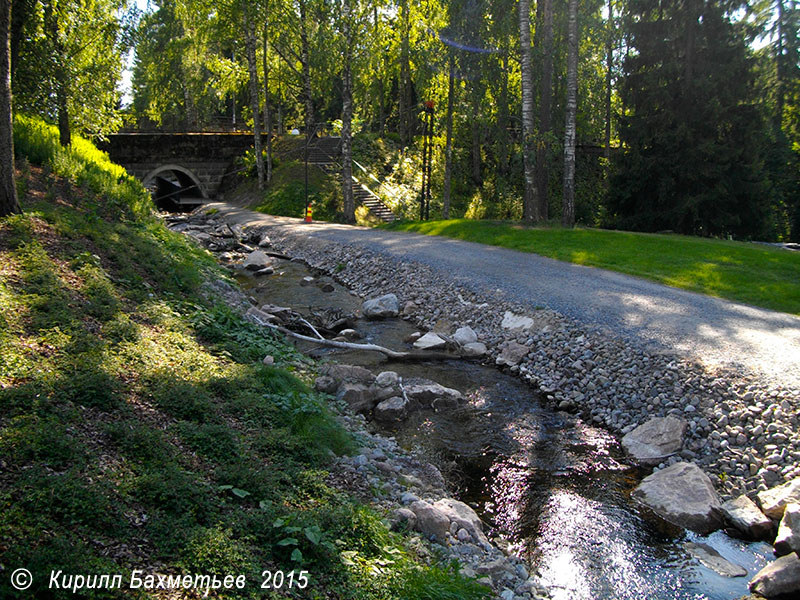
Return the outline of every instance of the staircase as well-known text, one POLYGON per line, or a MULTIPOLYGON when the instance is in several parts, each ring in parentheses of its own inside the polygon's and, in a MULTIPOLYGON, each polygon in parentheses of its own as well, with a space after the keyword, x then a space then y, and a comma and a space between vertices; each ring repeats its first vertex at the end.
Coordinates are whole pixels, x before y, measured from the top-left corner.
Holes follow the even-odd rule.
MULTIPOLYGON (((331 175, 341 172, 340 160, 341 156, 341 138, 335 137, 323 137, 315 139, 308 147, 308 163, 316 166, 331 175)), ((379 197, 353 177, 353 193, 356 206, 364 205, 374 217, 384 222, 392 222, 397 218, 388 206, 384 204, 379 197)))

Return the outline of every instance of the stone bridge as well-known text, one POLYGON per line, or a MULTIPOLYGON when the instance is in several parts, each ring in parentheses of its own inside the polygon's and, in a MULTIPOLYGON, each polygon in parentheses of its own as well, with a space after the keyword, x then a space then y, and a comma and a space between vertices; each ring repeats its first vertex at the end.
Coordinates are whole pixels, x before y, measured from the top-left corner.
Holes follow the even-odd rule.
POLYGON ((153 192, 156 202, 161 208, 174 209, 184 205, 197 205, 217 197, 223 177, 236 171, 234 160, 253 147, 253 136, 249 133, 158 133, 140 132, 114 134, 100 147, 109 153, 111 160, 123 166, 153 192))

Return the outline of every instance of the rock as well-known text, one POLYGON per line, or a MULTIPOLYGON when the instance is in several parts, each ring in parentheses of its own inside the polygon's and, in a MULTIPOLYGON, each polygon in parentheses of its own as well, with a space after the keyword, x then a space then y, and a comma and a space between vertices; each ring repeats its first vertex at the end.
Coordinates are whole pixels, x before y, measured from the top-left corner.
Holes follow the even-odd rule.
POLYGON ((416 529, 425 535, 434 538, 442 544, 446 544, 447 540, 447 536, 450 530, 450 519, 439 509, 423 500, 414 502, 410 505, 410 509, 417 516, 416 529))
POLYGON ((800 592, 800 560, 797 553, 791 553, 776 560, 765 567, 754 576, 749 585, 750 591, 769 598, 800 592))
POLYGON ((242 264, 242 267, 247 270, 254 271, 258 271, 270 265, 271 267, 272 259, 262 251, 257 250, 250 253, 246 258, 242 264))
POLYGON ((311 276, 305 276, 300 280, 299 284, 301 287, 305 287, 309 286, 315 282, 315 278, 311 276))
POLYGON ((461 346, 477 342, 478 340, 477 334, 475 332, 472 328, 468 326, 463 326, 465 327, 458 328, 453 336, 453 340, 461 346))
POLYGON ((397 317, 400 309, 398 297, 394 294, 387 294, 383 296, 365 301, 362 306, 362 311, 365 318, 372 319, 377 319, 389 317, 397 317))
POLYGON ((743 577, 747 575, 747 570, 739 565, 732 563, 723 557, 712 547, 703 543, 686 542, 683 547, 705 566, 715 572, 725 577, 743 577))
POLYGON ((624 436, 621 442, 623 446, 638 462, 648 465, 657 465, 669 456, 679 451, 683 445, 683 440, 687 425, 685 420, 669 416, 661 418, 653 418, 633 430, 624 436))
POLYGON ((513 331, 527 331, 532 328, 534 321, 532 318, 525 316, 515 314, 509 311, 505 311, 501 324, 501 328, 513 331))
POLYGON ((333 378, 336 382, 340 384, 344 382, 357 383, 361 383, 366 385, 370 385, 375 382, 375 377, 370 371, 363 367, 342 364, 330 365, 323 368, 322 373, 333 378))
POLYGON ((391 520, 391 525, 393 530, 411 530, 415 529, 417 522, 417 517, 415 513, 408 508, 403 507, 396 510, 393 514, 391 520))
POLYGON ((399 383, 399 377, 397 373, 393 371, 386 371, 379 373, 375 380, 376 385, 383 387, 396 387, 399 383))
POLYGON ((271 355, 266 355, 262 360, 263 364, 268 366, 273 365, 275 364, 275 360, 273 356, 271 355))
POLYGON ((354 329, 348 328, 346 329, 342 329, 339 333, 339 335, 349 341, 356 341, 364 337, 357 331, 354 329))
POLYGON ((721 510, 719 498, 708 476, 696 464, 685 462, 679 462, 667 468, 657 471, 645 478, 633 492, 633 497, 642 502, 667 521, 680 527, 684 527, 702 534, 710 533, 721 526, 720 514, 721 510))
POLYGON ((777 535, 773 544, 776 554, 780 556, 793 552, 797 553, 800 552, 800 504, 794 503, 789 503, 785 507, 783 516, 779 526, 777 535))
POLYGON ((258 241, 258 246, 263 248, 271 246, 271 241, 268 235, 264 234, 258 241))
POLYGON ((759 504, 763 512, 768 516, 774 519, 781 519, 786 505, 791 502, 800 503, 800 478, 796 478, 786 483, 765 491, 758 493, 757 498, 759 504))
POLYGON ((411 316, 416 312, 418 308, 416 304, 411 301, 409 301, 404 304, 402 312, 403 316, 411 316))
POLYGON ((357 414, 369 414, 375 407, 378 401, 373 388, 357 383, 344 383, 339 387, 337 395, 338 399, 345 401, 353 412, 357 414))
POLYGON ((395 396, 378 403, 374 411, 374 417, 376 421, 388 424, 397 423, 406 419, 411 409, 411 401, 398 396, 395 396))
POLYGON ((480 342, 475 342, 466 344, 462 348, 462 354, 466 357, 477 357, 484 356, 487 352, 487 348, 485 344, 480 342))
POLYGON ((500 366, 508 366, 510 367, 518 365, 530 351, 529 347, 511 340, 505 347, 497 358, 495 363, 500 366))
POLYGON ((323 393, 334 394, 337 390, 339 385, 334 378, 326 375, 318 377, 315 381, 314 386, 316 390, 323 393))
POLYGON ((427 407, 435 407, 435 405, 457 405, 463 401, 463 396, 458 390, 447 388, 437 383, 429 382, 431 383, 419 383, 405 386, 406 397, 417 402, 422 406, 427 407))
POLYGON ((442 348, 446 346, 446 341, 434 332, 428 332, 413 343, 414 347, 421 350, 430 350, 442 348))
POLYGON ((773 523, 768 517, 764 515, 754 502, 744 494, 737 498, 723 503, 721 508, 726 521, 728 522, 740 532, 752 539, 764 539, 770 536, 773 530, 773 523))
POLYGON ((434 506, 440 510, 449 518, 451 522, 456 524, 459 529, 465 529, 471 535, 475 542, 489 542, 484 534, 482 528, 482 523, 474 510, 463 502, 450 498, 444 498, 434 503, 434 506))
POLYGON ((273 267, 271 266, 266 266, 254 272, 255 277, 256 276, 261 276, 270 275, 274 273, 275 272, 273 267))

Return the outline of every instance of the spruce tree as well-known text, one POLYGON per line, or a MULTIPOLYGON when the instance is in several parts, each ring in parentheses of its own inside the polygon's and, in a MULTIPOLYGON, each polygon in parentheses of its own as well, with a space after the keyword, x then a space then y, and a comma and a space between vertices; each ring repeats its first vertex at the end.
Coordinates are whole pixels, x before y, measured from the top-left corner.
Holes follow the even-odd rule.
POLYGON ((620 121, 620 136, 624 151, 617 156, 609 199, 609 212, 613 226, 649 231, 670 230, 687 234, 749 237, 762 235, 768 216, 766 182, 761 171, 765 143, 764 124, 754 100, 753 74, 745 39, 717 2, 698 0, 632 0, 628 17, 632 49, 625 62, 621 94, 626 111, 620 121))

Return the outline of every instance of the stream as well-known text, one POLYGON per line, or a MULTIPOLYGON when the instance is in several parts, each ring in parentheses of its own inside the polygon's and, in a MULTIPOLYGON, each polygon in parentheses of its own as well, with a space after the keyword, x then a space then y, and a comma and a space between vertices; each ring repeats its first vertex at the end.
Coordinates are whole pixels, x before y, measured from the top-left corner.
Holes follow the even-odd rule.
MULTIPOLYGON (((317 349, 312 354, 339 362, 364 366, 377 373, 391 369, 404 378, 422 377, 459 390, 469 400, 462 408, 442 412, 420 411, 395 430, 372 425, 375 430, 395 437, 404 448, 421 448, 429 460, 439 467, 457 498, 471 505, 488 526, 489 537, 501 536, 510 542, 556 600, 628 599, 633 600, 736 599, 748 594, 748 580, 773 557, 771 545, 737 540, 720 531, 703 537, 669 525, 633 501, 629 494, 648 472, 629 466, 616 439, 607 431, 584 423, 578 417, 546 408, 527 384, 494 368, 472 361, 390 362, 378 353, 317 349), (688 541, 708 544, 724 557, 748 570, 747 577, 725 578, 704 567, 683 548, 688 541)), ((260 302, 290 307, 307 315, 311 308, 337 308, 349 314, 361 308, 362 300, 328 277, 314 275, 301 263, 276 260, 274 274, 257 278, 247 274, 238 275, 242 287, 260 302), (317 277, 311 285, 300 285, 304 277, 317 277)), ((380 321, 359 320, 355 328, 369 342, 400 350, 410 347, 404 340, 418 329, 400 318, 380 321)))

